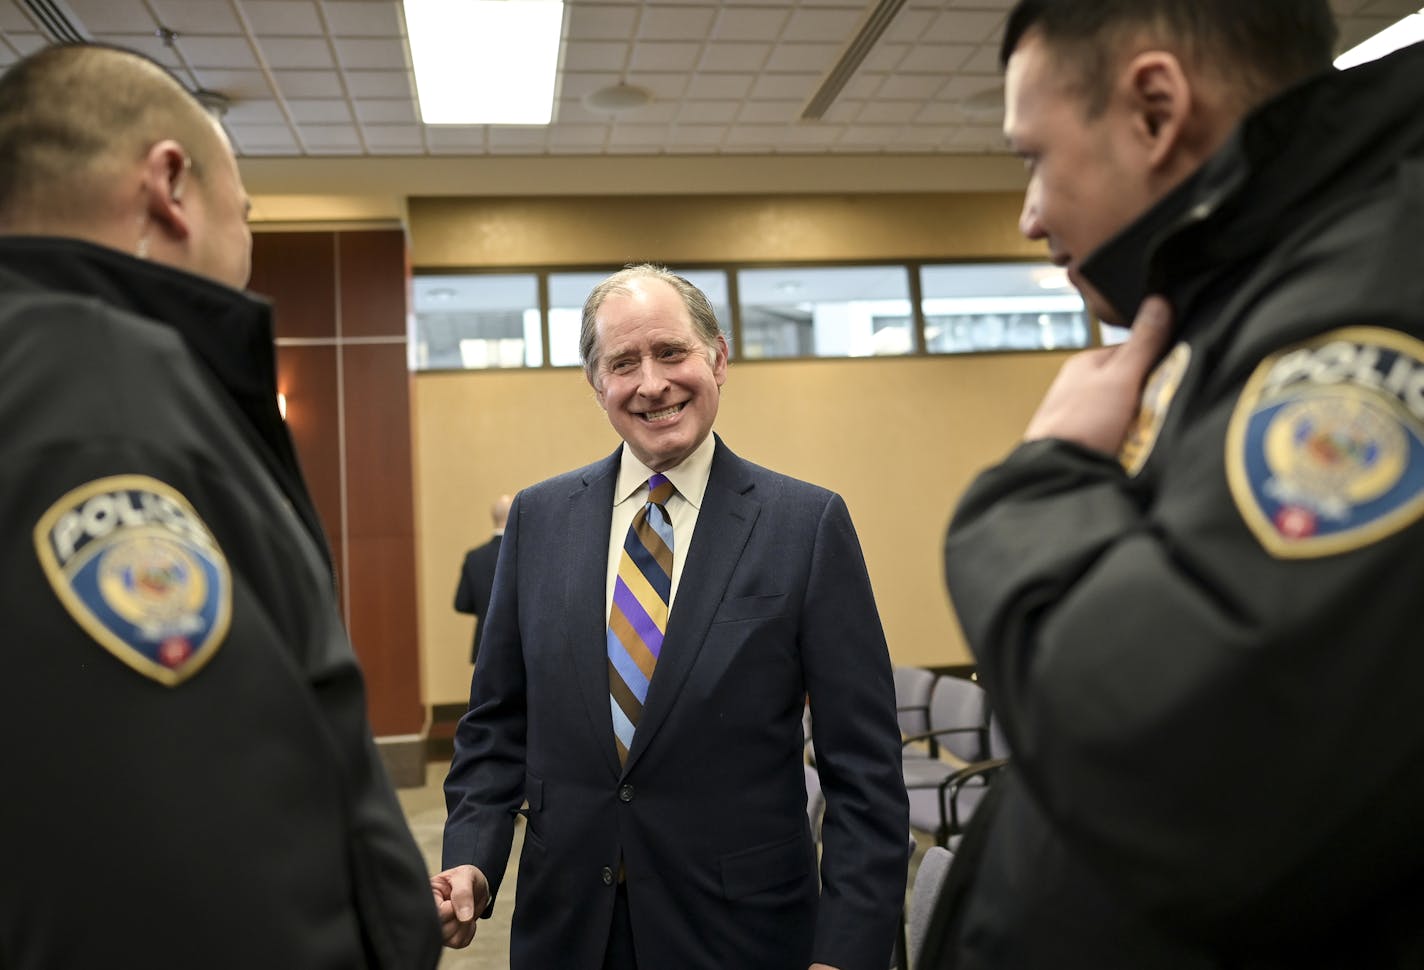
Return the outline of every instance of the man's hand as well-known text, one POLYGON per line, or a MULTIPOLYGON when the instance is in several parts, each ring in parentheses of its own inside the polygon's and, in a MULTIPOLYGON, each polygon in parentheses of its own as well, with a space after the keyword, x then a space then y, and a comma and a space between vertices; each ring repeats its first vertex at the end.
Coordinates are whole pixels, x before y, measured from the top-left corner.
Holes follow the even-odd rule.
POLYGON ((1138 411, 1146 378, 1167 347, 1172 333, 1171 309, 1163 297, 1151 296, 1142 303, 1127 340, 1118 346, 1085 351, 1071 357, 1063 366, 1039 406, 1024 435, 1026 441, 1048 438, 1064 439, 1105 454, 1117 455, 1138 411))
POLYGON ((442 872, 430 878, 440 922, 443 940, 446 946, 456 948, 467 947, 475 936, 478 917, 488 907, 490 896, 488 881, 480 870, 471 865, 462 865, 442 872))

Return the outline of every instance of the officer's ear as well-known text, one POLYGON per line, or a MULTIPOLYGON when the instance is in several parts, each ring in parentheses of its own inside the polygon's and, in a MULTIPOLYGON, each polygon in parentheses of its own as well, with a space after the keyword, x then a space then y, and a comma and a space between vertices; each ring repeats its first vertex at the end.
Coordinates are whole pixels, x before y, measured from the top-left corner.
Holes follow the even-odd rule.
POLYGON ((184 193, 190 178, 191 158, 178 142, 167 139, 155 143, 146 153, 143 163, 143 186, 147 216, 165 232, 176 240, 186 240, 192 232, 190 213, 184 202, 184 193))
POLYGON ((1125 101, 1127 109, 1131 114, 1134 133, 1142 148, 1148 166, 1155 171, 1170 167, 1176 152, 1183 147, 1183 136, 1194 106, 1194 90, 1181 61, 1174 53, 1164 50, 1148 50, 1133 56, 1120 76, 1121 86, 1118 93, 1125 101))

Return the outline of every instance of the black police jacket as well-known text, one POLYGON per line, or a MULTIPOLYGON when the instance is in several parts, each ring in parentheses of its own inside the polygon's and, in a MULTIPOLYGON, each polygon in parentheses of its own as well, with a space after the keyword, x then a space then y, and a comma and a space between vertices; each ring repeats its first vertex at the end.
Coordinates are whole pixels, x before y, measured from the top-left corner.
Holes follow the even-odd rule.
POLYGON ((1085 262, 1082 273, 1130 319, 1144 293, 1163 293, 1173 303, 1177 342, 1149 377, 1138 422, 1117 460, 1051 439, 1025 444, 971 485, 946 539, 947 586, 1014 756, 993 816, 980 819, 970 845, 980 864, 955 876, 967 889, 954 913, 941 911, 930 967, 1293 970, 1424 967, 1424 838, 1424 719, 1417 714, 1424 671, 1424 251, 1424 44, 1371 64, 1309 80, 1256 111, 1202 170, 1085 262))
POLYGON ((265 304, 204 279, 72 239, 0 238, 0 429, 0 736, 6 738, 0 806, 0 965, 13 970, 96 965, 155 968, 425 968, 439 960, 439 934, 425 867, 372 742, 360 673, 340 618, 325 544, 276 403, 270 311, 265 304))

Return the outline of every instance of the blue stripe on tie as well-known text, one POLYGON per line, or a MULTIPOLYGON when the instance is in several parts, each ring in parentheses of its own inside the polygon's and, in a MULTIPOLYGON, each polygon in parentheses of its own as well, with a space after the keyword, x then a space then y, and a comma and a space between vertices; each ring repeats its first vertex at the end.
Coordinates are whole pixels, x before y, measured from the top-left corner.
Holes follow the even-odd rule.
POLYGON ((610 694, 610 700, 614 730, 617 737, 622 743, 625 749, 631 748, 635 727, 628 719, 614 697, 610 694))
POLYGON ((670 551, 674 550, 674 533, 670 521, 662 508, 653 504, 648 511, 647 520, 670 551))
POLYGON ((606 632, 608 657, 625 683, 641 704, 645 701, 650 680, 645 677, 614 632, 610 629, 606 632))

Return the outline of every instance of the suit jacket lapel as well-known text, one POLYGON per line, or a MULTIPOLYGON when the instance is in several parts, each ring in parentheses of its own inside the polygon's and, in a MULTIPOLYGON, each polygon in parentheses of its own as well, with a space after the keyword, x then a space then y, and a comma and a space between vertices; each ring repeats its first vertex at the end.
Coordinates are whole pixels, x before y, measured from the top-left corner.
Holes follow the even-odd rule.
POLYGON ((666 719, 692 668, 760 510, 760 503, 751 496, 754 483, 746 463, 736 456, 717 438, 709 479, 668 624, 663 646, 624 771, 630 769, 666 719))
POLYGON ((616 776, 620 770, 614 738, 610 704, 606 639, 607 618, 605 614, 608 549, 614 491, 621 450, 591 468, 581 487, 574 490, 569 499, 568 548, 555 553, 563 557, 566 579, 565 637, 574 676, 585 701, 595 746, 601 749, 611 772, 616 776))

